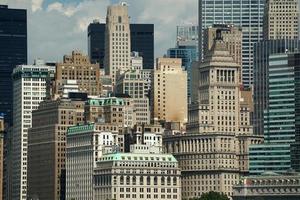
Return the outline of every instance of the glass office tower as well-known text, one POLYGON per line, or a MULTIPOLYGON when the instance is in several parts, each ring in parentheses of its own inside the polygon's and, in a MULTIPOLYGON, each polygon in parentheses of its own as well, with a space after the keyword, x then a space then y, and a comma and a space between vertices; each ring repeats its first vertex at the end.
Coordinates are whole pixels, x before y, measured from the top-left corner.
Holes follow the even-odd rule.
POLYGON ((251 175, 258 175, 266 171, 279 172, 285 172, 291 168, 291 146, 295 141, 295 137, 296 125, 300 123, 300 112, 298 112, 299 96, 295 93, 300 90, 299 72, 300 64, 300 53, 284 53, 280 54, 273 54, 269 56, 268 75, 268 94, 267 92, 268 103, 264 113, 264 144, 250 146, 249 163, 250 167, 249 168, 251 175))
POLYGON ((199 29, 197 25, 191 25, 193 24, 189 25, 185 25, 177 26, 176 45, 176 46, 177 47, 168 49, 167 53, 167 57, 172 58, 181 58, 182 60, 182 65, 183 69, 187 71, 188 77, 187 79, 188 83, 187 82, 188 90, 188 101, 190 104, 190 88, 191 70, 192 64, 193 62, 198 60, 198 35, 199 29))
POLYGON ((94 20, 93 23, 89 24, 87 32, 88 36, 88 53, 90 60, 91 63, 98 63, 100 64, 100 68, 104 68, 103 64, 104 58, 104 51, 105 51, 104 47, 105 41, 105 24, 101 23, 100 23, 96 20, 94 20))
POLYGON ((205 42, 203 39, 203 32, 206 28, 215 24, 233 24, 242 27, 243 37, 242 46, 242 81, 245 87, 251 86, 253 83, 253 44, 262 39, 263 18, 264 6, 265 0, 203 0, 199 0, 199 27, 202 27, 199 32, 199 59, 202 60, 203 58, 203 42, 205 42))
POLYGON ((26 10, 20 9, 11 9, 4 5, 0 5, 0 113, 4 113, 6 115, 5 118, 7 123, 12 124, 12 107, 13 97, 12 80, 11 75, 15 66, 21 64, 27 64, 27 15, 26 10))
POLYGON ((268 80, 269 60, 269 56, 272 54, 282 53, 289 52, 294 52, 300 50, 300 40, 292 39, 283 39, 279 40, 268 40, 259 42, 254 45, 254 91, 253 95, 254 103, 254 115, 253 124, 254 134, 259 135, 264 135, 264 111, 267 107, 268 103, 268 80))
MULTIPOLYGON (((143 57, 143 69, 153 69, 154 65, 154 24, 130 24, 131 46, 131 51, 139 52, 139 55, 143 57)), ((88 54, 90 59, 92 63, 100 63, 100 68, 104 68, 103 64, 105 51, 105 23, 100 23, 97 21, 92 22, 94 23, 89 24, 87 33, 88 35, 88 54)))

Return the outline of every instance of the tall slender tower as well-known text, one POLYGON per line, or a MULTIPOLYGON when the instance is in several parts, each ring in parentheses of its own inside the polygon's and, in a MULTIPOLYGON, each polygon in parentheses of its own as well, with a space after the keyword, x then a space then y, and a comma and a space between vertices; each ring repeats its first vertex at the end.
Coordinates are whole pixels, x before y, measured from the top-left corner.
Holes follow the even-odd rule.
POLYGON ((4 5, 0 5, 0 56, 0 112, 5 114, 6 123, 12 125, 13 99, 13 82, 11 78, 11 75, 16 65, 27 64, 27 11, 22 9, 11 9, 4 5))
POLYGON ((232 186, 236 184, 240 177, 248 174, 248 168, 249 144, 261 143, 262 137, 253 136, 250 115, 250 108, 249 95, 240 90, 240 82, 239 75, 241 67, 235 61, 233 57, 227 49, 226 43, 217 36, 211 50, 207 55, 202 63, 198 65, 194 73, 197 73, 198 79, 194 80, 198 85, 197 94, 197 99, 189 105, 189 120, 187 126, 187 133, 183 135, 166 135, 164 140, 166 151, 173 154, 178 159, 182 172, 182 195, 183 199, 187 199, 200 196, 204 193, 211 191, 218 191, 230 196, 232 195, 232 186))
POLYGON ((118 5, 112 5, 108 7, 107 12, 106 22, 105 45, 105 52, 104 63, 105 73, 111 76, 112 80, 112 84, 115 85, 117 71, 121 70, 122 71, 126 71, 130 69, 130 53, 131 49, 130 32, 128 9, 126 3, 122 3, 118 5))
POLYGON ((203 60, 203 46, 205 41, 203 36, 205 28, 206 28, 214 24, 233 24, 242 27, 243 36, 242 47, 243 48, 242 55, 242 82, 245 87, 251 86, 253 83, 253 45, 262 39, 263 16, 264 6, 265 0, 258 0, 254 1, 244 0, 199 0, 199 56, 199 60, 203 60))
POLYGON ((264 40, 285 39, 298 39, 299 37, 298 31, 299 25, 299 0, 267 0, 266 3, 264 15, 264 24, 263 28, 264 32, 264 40))
POLYGON ((28 130, 32 124, 32 111, 38 109, 39 103, 45 99, 46 95, 46 78, 51 74, 49 73, 55 74, 55 66, 47 66, 39 60, 40 61, 36 61, 34 65, 21 65, 16 67, 13 71, 13 95, 14 99, 13 104, 13 113, 14 117, 13 121, 12 154, 12 160, 11 175, 12 181, 11 199, 21 200, 19 199, 27 199, 27 176, 28 144, 28 130))

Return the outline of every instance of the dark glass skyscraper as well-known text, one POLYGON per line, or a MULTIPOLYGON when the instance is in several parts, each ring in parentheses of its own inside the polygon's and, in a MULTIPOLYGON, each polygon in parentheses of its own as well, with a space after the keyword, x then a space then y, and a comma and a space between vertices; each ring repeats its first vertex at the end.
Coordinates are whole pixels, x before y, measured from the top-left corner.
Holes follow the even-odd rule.
MULTIPOLYGON (((144 69, 153 69, 154 65, 154 24, 130 24, 131 44, 131 51, 139 52, 139 55, 143 57, 143 65, 144 69)), ((88 54, 90 58, 92 63, 98 62, 100 63, 100 67, 103 68, 104 55, 105 49, 105 24, 101 23, 95 21, 88 26, 88 54)))
POLYGON ((267 171, 277 172, 283 172, 289 170, 292 166, 292 158, 297 158, 293 161, 299 160, 296 156, 292 156, 291 146, 295 141, 295 133, 299 132, 300 119, 299 104, 300 101, 299 96, 300 84, 299 80, 300 58, 300 53, 283 53, 281 54, 272 54, 268 56, 267 79, 268 84, 266 96, 268 100, 264 114, 264 143, 250 146, 249 161, 249 170, 251 175, 258 175, 267 171))
POLYGON ((88 29, 88 54, 91 62, 94 63, 98 63, 100 64, 100 68, 103 68, 104 55, 105 49, 105 24, 94 21, 93 23, 89 24, 88 29))
POLYGON ((138 54, 143 57, 143 68, 146 69, 153 69, 154 67, 154 25, 152 24, 130 24, 131 40, 131 51, 135 51, 140 53, 138 54))
POLYGON ((281 39, 283 40, 271 40, 263 41, 259 42, 254 45, 254 96, 253 94, 254 102, 254 117, 253 124, 254 134, 259 135, 264 135, 264 112, 267 108, 268 102, 268 82, 269 60, 269 56, 272 54, 290 52, 296 52, 300 50, 300 41, 292 39, 285 39, 287 40, 281 39))
POLYGON ((13 69, 16 65, 23 64, 27 64, 27 15, 26 10, 20 9, 11 9, 4 5, 0 5, 0 113, 5 113, 7 121, 10 125, 12 122, 12 93, 13 93, 11 76, 13 69))

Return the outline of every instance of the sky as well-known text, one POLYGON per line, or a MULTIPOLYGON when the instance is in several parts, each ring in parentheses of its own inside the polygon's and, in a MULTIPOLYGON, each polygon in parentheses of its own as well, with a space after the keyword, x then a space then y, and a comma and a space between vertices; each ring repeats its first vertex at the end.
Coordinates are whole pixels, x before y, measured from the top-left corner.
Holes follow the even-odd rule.
MULTIPOLYGON (((72 50, 79 50, 87 55, 87 25, 97 18, 101 22, 105 22, 106 10, 108 5, 121 2, 116 0, 0 0, 0 4, 8 4, 9 8, 18 8, 27 9, 28 27, 28 63, 31 64, 36 57, 48 61, 57 62, 62 61, 63 55, 70 54, 72 50)), ((198 9, 198 0, 127 0, 129 7, 129 14, 131 23, 153 23, 155 28, 154 39, 155 37, 155 57, 159 57, 166 54, 167 49, 175 46, 176 34, 176 26, 186 24, 197 23, 198 9)))

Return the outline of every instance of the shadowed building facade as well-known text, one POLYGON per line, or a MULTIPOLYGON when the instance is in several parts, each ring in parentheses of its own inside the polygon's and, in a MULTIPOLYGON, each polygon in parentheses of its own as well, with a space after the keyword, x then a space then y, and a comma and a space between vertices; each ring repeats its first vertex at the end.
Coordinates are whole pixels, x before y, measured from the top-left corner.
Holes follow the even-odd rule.
MULTIPOLYGON (((0 97, 0 113, 5 113, 6 122, 11 125, 12 124, 13 96, 13 82, 11 76, 12 72, 16 65, 27 64, 27 11, 23 9, 13 9, 9 8, 5 5, 0 5, 0 97)), ((23 194, 20 194, 20 198, 22 199, 26 198, 26 189, 23 194)))

